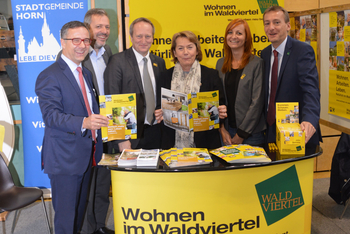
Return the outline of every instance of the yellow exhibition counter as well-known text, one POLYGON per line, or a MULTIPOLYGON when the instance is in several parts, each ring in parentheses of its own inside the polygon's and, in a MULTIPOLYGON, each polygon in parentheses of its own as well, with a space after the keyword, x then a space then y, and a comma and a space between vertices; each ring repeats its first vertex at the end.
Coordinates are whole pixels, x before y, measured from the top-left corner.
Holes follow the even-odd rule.
POLYGON ((206 234, 237 233, 271 233, 275 234, 292 233, 302 234, 311 232, 311 225, 314 157, 322 154, 322 149, 318 146, 306 148, 305 156, 281 156, 275 153, 267 152, 273 161, 269 163, 257 164, 229 164, 219 158, 213 156, 213 163, 206 166, 176 169, 170 169, 160 164, 157 168, 149 169, 133 167, 109 167, 112 171, 113 202, 115 229, 115 233, 138 234, 206 234))

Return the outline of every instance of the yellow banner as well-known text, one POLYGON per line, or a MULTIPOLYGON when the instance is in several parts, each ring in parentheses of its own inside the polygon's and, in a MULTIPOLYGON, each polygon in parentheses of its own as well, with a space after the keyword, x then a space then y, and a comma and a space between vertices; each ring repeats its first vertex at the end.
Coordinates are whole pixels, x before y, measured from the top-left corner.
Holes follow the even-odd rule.
POLYGON ((219 171, 195 172, 152 172, 112 171, 113 202, 115 233, 146 233, 169 234, 206 233, 210 234, 219 233, 254 233, 258 234, 275 233, 310 233, 311 227, 313 168, 313 158, 294 162, 260 167, 219 171))
POLYGON ((328 113, 349 119, 350 119, 350 40, 350 31, 349 27, 350 23, 350 10, 345 10, 347 11, 330 12, 329 17, 330 22, 329 25, 330 36, 329 47, 329 100, 328 113))
POLYGON ((226 0, 219 1, 207 0, 197 1, 179 0, 175 2, 160 0, 146 1, 135 0, 129 1, 130 17, 130 23, 138 17, 145 17, 150 19, 153 23, 155 27, 155 31, 154 42, 150 50, 156 55, 165 59, 167 68, 172 67, 175 63, 171 62, 170 51, 172 37, 175 33, 186 30, 194 32, 198 37, 201 44, 203 56, 202 64, 209 67, 214 68, 218 59, 223 57, 223 45, 225 29, 231 19, 242 18, 248 22, 252 34, 254 50, 253 53, 260 56, 261 50, 270 44, 264 31, 262 12, 272 4, 277 4, 284 7, 284 0, 259 1, 259 0, 238 1, 226 0))
POLYGON ((328 113, 350 119, 350 72, 346 72, 333 70, 329 70, 329 109, 328 113))

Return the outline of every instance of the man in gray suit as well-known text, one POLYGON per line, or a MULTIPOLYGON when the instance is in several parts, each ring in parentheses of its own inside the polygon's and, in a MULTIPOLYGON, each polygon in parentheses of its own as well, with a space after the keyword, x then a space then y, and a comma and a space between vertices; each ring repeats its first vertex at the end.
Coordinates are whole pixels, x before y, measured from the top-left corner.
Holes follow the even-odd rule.
MULTIPOLYGON (((84 23, 88 25, 92 41, 89 51, 83 62, 83 66, 87 68, 92 74, 93 83, 97 93, 97 95, 104 95, 104 81, 103 74, 108 63, 109 58, 112 56, 112 52, 110 48, 106 43, 110 33, 110 23, 108 15, 104 9, 95 8, 90 10, 85 14, 84 23)), ((96 233, 114 233, 114 231, 110 230, 105 227, 106 218, 109 205, 109 195, 111 179, 110 171, 104 167, 97 167, 99 166, 93 168, 92 180, 89 194, 88 203, 83 225, 82 232, 87 234, 96 233)), ((104 152, 107 153, 107 144, 104 144, 104 152)))
POLYGON ((124 149, 137 148, 144 148, 149 149, 156 148, 160 148, 160 127, 157 123, 154 117, 154 113, 156 100, 156 84, 160 77, 161 72, 166 71, 165 63, 163 59, 150 53, 149 50, 152 44, 155 30, 152 22, 145 18, 138 18, 131 23, 130 28, 130 34, 132 47, 120 53, 113 55, 110 60, 104 74, 105 86, 105 94, 111 94, 136 93, 137 113, 137 139, 133 140, 121 140, 113 141, 109 143, 114 149, 120 152, 124 149))

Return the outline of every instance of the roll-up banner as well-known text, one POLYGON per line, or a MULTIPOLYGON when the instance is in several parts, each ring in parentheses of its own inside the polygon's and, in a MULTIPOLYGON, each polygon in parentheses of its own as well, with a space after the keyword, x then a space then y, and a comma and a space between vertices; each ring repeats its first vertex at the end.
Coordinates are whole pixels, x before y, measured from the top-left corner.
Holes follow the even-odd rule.
POLYGON ((11 0, 12 7, 16 46, 20 95, 22 117, 23 137, 24 159, 24 184, 26 187, 35 186, 49 189, 50 185, 48 178, 41 169, 41 153, 45 124, 42 119, 38 98, 35 93, 35 84, 38 74, 54 62, 58 53, 61 49, 60 38, 60 29, 66 23, 73 20, 83 21, 84 16, 88 8, 88 0, 76 1, 67 0, 63 1, 45 0, 35 0, 31 1, 23 0, 11 0))

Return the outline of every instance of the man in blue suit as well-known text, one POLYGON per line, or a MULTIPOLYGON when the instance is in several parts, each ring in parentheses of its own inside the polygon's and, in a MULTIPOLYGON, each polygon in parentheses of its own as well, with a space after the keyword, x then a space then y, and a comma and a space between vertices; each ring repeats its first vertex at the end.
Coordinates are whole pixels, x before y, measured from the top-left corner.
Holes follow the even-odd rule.
POLYGON ((301 128, 305 133, 305 143, 318 144, 321 138, 319 123, 320 111, 320 98, 318 74, 315 59, 315 55, 312 47, 306 43, 298 41, 288 36, 288 32, 290 29, 290 25, 288 13, 285 9, 279 6, 272 6, 265 11, 263 16, 265 33, 272 44, 265 48, 261 54, 265 64, 265 112, 268 120, 267 135, 267 142, 276 142, 276 121, 275 102, 299 102, 299 120, 301 124, 301 128), (277 62, 274 67, 275 56, 277 62))
POLYGON ((99 109, 92 83, 91 73, 81 65, 88 52, 91 41, 89 31, 85 25, 78 21, 73 21, 64 25, 61 30, 62 57, 39 74, 36 83, 35 91, 39 98, 39 103, 44 121, 46 125, 42 148, 42 165, 45 173, 49 175, 52 192, 52 201, 55 212, 54 224, 56 234, 64 233, 68 234, 77 233, 82 225, 91 172, 91 166, 100 160, 102 153, 102 143, 99 128, 108 125, 108 120, 105 116, 99 115, 99 109))

